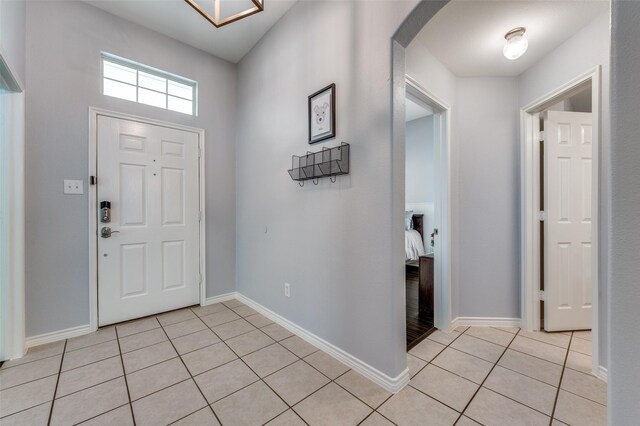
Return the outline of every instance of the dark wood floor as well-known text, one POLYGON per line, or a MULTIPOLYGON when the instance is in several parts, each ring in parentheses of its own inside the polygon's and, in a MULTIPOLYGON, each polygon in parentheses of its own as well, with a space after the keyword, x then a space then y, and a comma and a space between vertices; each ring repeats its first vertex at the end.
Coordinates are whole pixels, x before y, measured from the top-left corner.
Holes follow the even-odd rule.
POLYGON ((433 323, 433 315, 426 317, 420 317, 418 307, 419 277, 419 270, 417 266, 408 266, 406 268, 406 328, 407 350, 411 349, 435 330, 433 323))

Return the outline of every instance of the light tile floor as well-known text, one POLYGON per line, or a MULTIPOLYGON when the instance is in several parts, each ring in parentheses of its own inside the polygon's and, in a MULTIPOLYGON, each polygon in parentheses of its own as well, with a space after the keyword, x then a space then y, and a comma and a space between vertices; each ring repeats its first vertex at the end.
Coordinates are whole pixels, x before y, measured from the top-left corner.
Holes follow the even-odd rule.
POLYGON ((192 425, 448 425, 604 425, 606 421, 606 384, 591 375, 590 332, 560 333, 527 333, 514 328, 460 328, 450 334, 437 331, 407 354, 411 383, 395 396, 236 300, 216 305, 189 308, 105 328, 89 335, 32 348, 24 358, 7 362, 0 369, 0 425, 160 425, 169 424, 192 425))

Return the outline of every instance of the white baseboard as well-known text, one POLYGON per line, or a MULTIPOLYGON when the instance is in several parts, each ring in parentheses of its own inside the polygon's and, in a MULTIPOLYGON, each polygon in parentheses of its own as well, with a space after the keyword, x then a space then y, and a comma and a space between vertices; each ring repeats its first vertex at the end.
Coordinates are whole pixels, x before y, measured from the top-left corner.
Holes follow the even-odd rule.
POLYGON ((608 369, 602 366, 599 366, 598 371, 594 373, 595 376, 602 380, 606 382, 608 381, 608 369))
POLYGON ((26 338, 26 347, 28 348, 54 342, 79 336, 90 333, 94 331, 89 323, 85 325, 79 326, 57 331, 42 334, 26 338))
POLYGON ((521 327, 521 318, 488 317, 456 317, 452 322, 452 328, 460 326, 475 326, 508 327, 521 327))
MULTIPOLYGON (((57 341, 71 338, 86 334, 87 334, 96 330, 91 328, 90 324, 79 326, 57 331, 47 333, 26 338, 26 347, 28 348, 57 341)), ((204 305, 208 305, 234 299, 238 293, 235 292, 228 293, 208 298, 205 300, 204 305)))
POLYGON ((222 302, 231 300, 236 298, 238 294, 237 292, 231 292, 224 294, 220 295, 211 297, 205 299, 204 303, 201 305, 204 306, 222 302))
POLYGON ((388 391, 393 393, 397 393, 409 383, 410 377, 408 369, 406 369, 396 377, 391 377, 373 367, 361 360, 297 325, 241 294, 237 293, 236 298, 271 320, 285 328, 319 349, 330 355, 364 376, 368 378, 388 391))

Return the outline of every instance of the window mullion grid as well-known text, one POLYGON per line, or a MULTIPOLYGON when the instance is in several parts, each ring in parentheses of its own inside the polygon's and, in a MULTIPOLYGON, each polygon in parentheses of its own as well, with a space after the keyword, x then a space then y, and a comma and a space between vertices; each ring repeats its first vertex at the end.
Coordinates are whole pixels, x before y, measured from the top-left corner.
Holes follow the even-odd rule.
MULTIPOLYGON (((195 116, 196 112, 196 99, 197 95, 196 90, 197 86, 187 82, 186 81, 170 79, 168 75, 162 75, 158 74, 154 71, 146 70, 145 68, 144 72, 160 77, 165 79, 165 93, 149 88, 145 88, 143 89, 165 95, 165 109, 169 110, 168 100, 169 96, 173 96, 178 99, 192 103, 192 110, 191 115, 195 116), (190 86, 192 95, 190 100, 181 96, 169 94, 168 86, 170 81, 187 86, 190 86)), ((136 91, 136 102, 140 103, 139 96, 141 87, 140 84, 140 78, 139 74, 142 69, 138 66, 132 66, 128 64, 120 64, 119 61, 110 61, 107 59, 106 61, 128 67, 136 72, 136 81, 135 85, 136 91)), ((112 78, 106 77, 105 78, 103 70, 103 80, 112 80, 112 81, 132 86, 132 84, 112 78)), ((104 59, 103 61, 103 69, 104 67, 104 59)))

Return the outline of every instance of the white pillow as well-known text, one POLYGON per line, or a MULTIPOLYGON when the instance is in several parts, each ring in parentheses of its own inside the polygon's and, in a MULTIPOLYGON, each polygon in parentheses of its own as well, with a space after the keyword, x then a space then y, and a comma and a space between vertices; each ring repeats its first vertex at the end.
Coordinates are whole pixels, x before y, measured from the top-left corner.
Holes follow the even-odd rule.
POLYGON ((409 231, 407 230, 413 229, 413 221, 412 219, 413 215, 413 211, 405 211, 405 230, 409 231))

